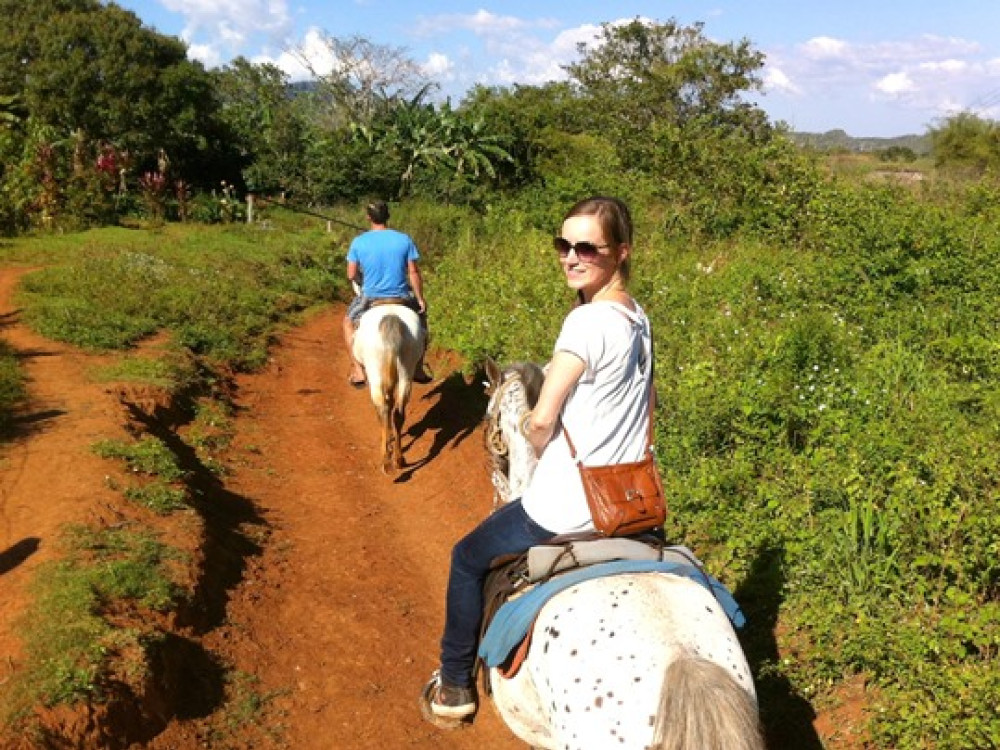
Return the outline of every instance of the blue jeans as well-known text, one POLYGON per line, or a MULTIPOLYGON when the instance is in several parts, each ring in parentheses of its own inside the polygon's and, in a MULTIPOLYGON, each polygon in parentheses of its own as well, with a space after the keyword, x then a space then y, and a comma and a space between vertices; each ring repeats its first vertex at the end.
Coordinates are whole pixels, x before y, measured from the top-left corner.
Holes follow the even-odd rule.
POLYGON ((470 688, 484 606, 483 585, 492 560, 498 557, 523 553, 532 546, 549 540, 555 535, 529 519, 519 499, 500 507, 453 547, 447 594, 445 630, 441 641, 441 677, 449 684, 470 688))

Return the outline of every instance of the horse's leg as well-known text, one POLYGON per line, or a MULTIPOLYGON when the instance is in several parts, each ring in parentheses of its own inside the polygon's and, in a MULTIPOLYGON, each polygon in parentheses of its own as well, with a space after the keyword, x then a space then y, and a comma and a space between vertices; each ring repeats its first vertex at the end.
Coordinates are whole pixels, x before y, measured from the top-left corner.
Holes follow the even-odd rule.
POLYGON ((405 403, 397 406, 393 409, 392 420, 392 437, 393 445, 395 450, 393 459, 394 461, 394 466, 397 471, 405 466, 402 454, 401 433, 405 418, 405 403))
POLYGON ((382 472, 388 475, 394 467, 391 420, 392 420, 391 408, 384 406, 380 409, 381 432, 382 440, 382 472))

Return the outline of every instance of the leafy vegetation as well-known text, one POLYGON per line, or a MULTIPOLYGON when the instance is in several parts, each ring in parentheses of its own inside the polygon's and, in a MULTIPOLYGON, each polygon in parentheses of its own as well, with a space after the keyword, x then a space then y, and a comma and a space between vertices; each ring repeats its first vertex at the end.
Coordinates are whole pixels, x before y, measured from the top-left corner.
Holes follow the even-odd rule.
POLYGON ((323 299, 331 299, 344 284, 331 245, 335 242, 318 231, 305 233, 292 241, 275 234, 241 227, 218 227, 216 231, 193 231, 171 224, 158 233, 139 235, 120 228, 94 231, 70 263, 51 266, 24 279, 21 297, 28 321, 46 336, 92 349, 124 349, 162 329, 173 331, 176 344, 206 360, 239 368, 252 368, 265 360, 275 324, 285 316, 323 299))
MULTIPOLYGON (((658 346, 658 452, 673 511, 669 535, 694 546, 736 588, 754 623, 779 620, 789 640, 780 644, 781 661, 758 663, 762 709, 788 679, 800 695, 818 700, 848 675, 861 674, 878 691, 871 733, 878 746, 976 748, 1000 741, 1000 722, 984 708, 997 688, 994 666, 1000 635, 996 452, 1000 428, 1000 311, 1000 237, 990 209, 970 217, 966 207, 984 186, 922 198, 892 187, 818 180, 803 167, 803 181, 786 183, 786 196, 803 189, 801 214, 777 205, 764 222, 740 220, 740 235, 691 243, 681 224, 665 230, 659 203, 639 203, 634 289, 653 321, 658 346), (946 724, 930 717, 935 709, 948 714, 946 724), (780 601, 780 612, 766 610, 769 601, 780 601)), ((527 231, 504 243, 502 270, 493 262, 502 235, 486 220, 482 233, 438 266, 433 288, 440 307, 465 313, 432 321, 438 342, 471 356, 545 360, 570 296, 562 287, 544 234, 527 231)), ((756 214, 760 205, 742 199, 732 209, 756 214)), ((517 226, 519 214, 505 211, 504 226, 517 226)))
POLYGON ((9 427, 15 407, 22 401, 25 395, 24 379, 19 367, 15 352, 4 341, 0 340, 0 432, 9 427))
POLYGON ((97 532, 83 527, 70 527, 64 539, 67 549, 63 560, 49 564, 36 579, 36 606, 28 615, 32 620, 21 625, 30 673, 10 685, 4 693, 0 707, 9 721, 23 716, 36 705, 50 706, 90 697, 99 698, 113 679, 125 680, 129 684, 140 684, 148 664, 129 664, 130 675, 115 673, 126 666, 126 655, 144 652, 150 641, 161 637, 154 623, 142 617, 130 619, 128 612, 166 611, 176 606, 182 590, 171 579, 172 552, 147 532, 125 528, 97 532))

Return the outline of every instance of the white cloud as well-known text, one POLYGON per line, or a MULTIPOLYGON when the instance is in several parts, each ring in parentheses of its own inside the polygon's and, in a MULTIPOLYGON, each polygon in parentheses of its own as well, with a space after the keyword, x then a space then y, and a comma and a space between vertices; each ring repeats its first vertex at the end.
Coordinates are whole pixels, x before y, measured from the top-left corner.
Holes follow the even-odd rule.
POLYGON ((188 44, 188 58, 199 61, 207 68, 212 68, 217 67, 223 63, 221 56, 218 49, 210 45, 196 44, 188 44))
POLYGON ((528 22, 517 17, 497 15, 482 9, 473 14, 445 14, 421 17, 414 29, 414 34, 419 37, 439 36, 457 31, 468 31, 482 37, 519 33, 530 28, 550 28, 557 24, 553 20, 545 19, 528 22))
POLYGON ((439 80, 451 80, 454 76, 455 63, 450 59, 448 55, 440 53, 431 53, 426 60, 421 66, 423 73, 428 77, 439 80))
POLYGON ((180 36, 189 45, 190 56, 210 66, 216 65, 222 60, 244 52, 252 37, 262 35, 282 45, 291 32, 293 20, 289 12, 287 0, 161 0, 162 5, 169 10, 178 13, 184 18, 185 26, 180 36))
POLYGON ((970 67, 968 62, 960 60, 951 59, 947 60, 920 63, 918 67, 922 70, 930 72, 959 73, 965 71, 970 67))
POLYGON ((914 92, 917 87, 907 73, 902 72, 887 75, 875 83, 875 88, 885 94, 892 96, 914 92))
POLYGON ((802 91, 781 69, 773 66, 769 66, 764 69, 763 80, 764 90, 780 92, 791 95, 800 95, 802 91))
POLYGON ((842 58, 846 56, 850 46, 844 41, 824 36, 811 39, 801 45, 801 50, 804 56, 810 59, 818 60, 842 58))
POLYGON ((768 51, 764 73, 765 91, 779 98, 802 100, 821 97, 828 102, 838 102, 840 107, 860 108, 880 103, 898 110, 901 119, 919 117, 925 121, 949 115, 965 107, 971 107, 978 95, 997 89, 1000 59, 982 59, 981 44, 966 39, 925 34, 909 38, 860 43, 829 36, 817 36, 797 45, 768 51))
POLYGON ((313 71, 320 76, 326 75, 332 71, 334 63, 334 59, 326 42, 326 33, 315 27, 311 27, 306 33, 301 42, 294 46, 294 50, 288 49, 280 54, 276 58, 262 55, 253 59, 254 63, 272 63, 287 74, 292 81, 300 81, 310 79, 313 71))

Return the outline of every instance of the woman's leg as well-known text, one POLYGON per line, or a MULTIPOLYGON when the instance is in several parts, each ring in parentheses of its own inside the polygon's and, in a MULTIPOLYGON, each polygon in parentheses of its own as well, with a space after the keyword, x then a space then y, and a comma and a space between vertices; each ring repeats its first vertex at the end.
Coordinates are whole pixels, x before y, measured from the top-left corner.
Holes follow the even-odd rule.
POLYGON ((446 622, 441 644, 441 676, 446 684, 470 688, 479 632, 483 611, 483 586, 491 561, 499 556, 518 554, 532 546, 551 539, 553 534, 532 521, 523 510, 519 499, 501 507, 453 547, 447 594, 446 622))

